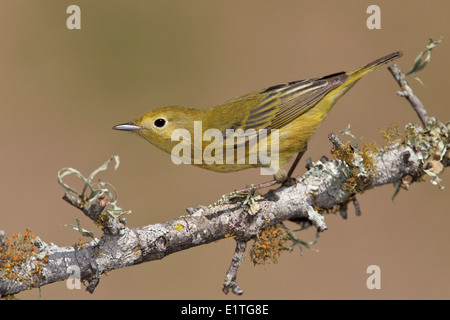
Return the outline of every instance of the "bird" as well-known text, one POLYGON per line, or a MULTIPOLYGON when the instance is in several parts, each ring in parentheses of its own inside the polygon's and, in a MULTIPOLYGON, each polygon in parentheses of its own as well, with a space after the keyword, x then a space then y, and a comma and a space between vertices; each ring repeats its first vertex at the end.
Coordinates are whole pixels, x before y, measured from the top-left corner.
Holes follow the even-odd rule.
POLYGON ((169 106, 157 108, 143 114, 130 122, 115 125, 112 129, 133 132, 163 151, 173 155, 175 149, 183 153, 184 163, 190 163, 198 167, 218 172, 233 172, 251 168, 269 168, 275 179, 259 186, 263 187, 288 181, 306 149, 308 142, 322 121, 338 100, 365 75, 373 70, 402 56, 402 52, 398 51, 375 60, 351 72, 339 72, 317 78, 293 81, 264 88, 209 108, 201 109, 177 106, 169 106), (262 145, 271 151, 270 156, 277 156, 276 167, 259 157, 262 145), (283 168, 297 155, 288 172, 283 168), (238 150, 245 150, 241 155, 242 159, 238 158, 238 150), (201 141, 196 144, 195 137, 202 137, 201 141), (207 132, 212 133, 208 138, 204 139, 207 132), (235 151, 231 156, 231 151, 235 151))

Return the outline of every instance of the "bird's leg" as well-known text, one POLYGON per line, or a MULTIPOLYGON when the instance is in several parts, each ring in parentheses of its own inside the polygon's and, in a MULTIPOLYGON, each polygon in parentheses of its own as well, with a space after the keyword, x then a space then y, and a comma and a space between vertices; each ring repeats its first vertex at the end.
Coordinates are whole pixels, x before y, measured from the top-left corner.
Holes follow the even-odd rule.
POLYGON ((307 144, 306 144, 303 149, 303 150, 299 152, 295 159, 286 176, 284 179, 280 181, 276 179, 263 183, 257 185, 253 185, 244 189, 238 190, 237 192, 247 193, 272 186, 276 184, 283 184, 284 186, 293 184, 295 181, 291 176, 302 157, 306 151, 307 149, 307 144))
POLYGON ((287 174, 287 176, 285 180, 283 181, 283 185, 289 185, 293 183, 294 183, 293 178, 291 177, 296 167, 303 156, 306 153, 307 149, 307 145, 306 143, 303 149, 303 150, 298 153, 294 161, 287 174))
POLYGON ((306 143, 302 151, 299 152, 291 167, 289 171, 288 170, 287 178, 290 178, 293 173, 293 172, 304 154, 306 152, 307 148, 307 144, 306 143))

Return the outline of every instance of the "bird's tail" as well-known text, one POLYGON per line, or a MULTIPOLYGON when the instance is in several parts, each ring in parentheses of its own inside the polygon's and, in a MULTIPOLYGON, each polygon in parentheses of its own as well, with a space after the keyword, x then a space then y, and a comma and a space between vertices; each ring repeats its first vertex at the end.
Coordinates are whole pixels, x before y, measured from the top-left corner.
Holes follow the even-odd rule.
POLYGON ((400 51, 398 51, 378 59, 352 72, 348 73, 351 82, 354 82, 358 80, 366 74, 381 66, 402 56, 404 54, 400 51))
POLYGON ((404 54, 400 51, 388 55, 378 59, 354 71, 345 73, 347 79, 340 85, 328 93, 326 98, 328 104, 326 104, 327 112, 331 109, 335 102, 351 88, 356 84, 358 80, 368 73, 381 66, 389 62, 402 56, 404 54))

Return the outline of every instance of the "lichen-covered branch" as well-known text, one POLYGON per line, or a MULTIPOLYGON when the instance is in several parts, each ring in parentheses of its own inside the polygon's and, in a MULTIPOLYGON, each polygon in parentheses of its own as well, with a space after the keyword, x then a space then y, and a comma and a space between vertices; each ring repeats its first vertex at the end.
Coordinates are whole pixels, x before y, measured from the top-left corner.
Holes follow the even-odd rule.
MULTIPOLYGON (((352 202, 358 215, 362 212, 355 196, 377 186, 393 184, 398 192, 402 188, 406 189, 425 175, 429 176, 433 184, 443 188, 442 182, 439 176, 446 166, 450 166, 450 123, 445 124, 429 116, 423 105, 407 84, 403 73, 394 65, 389 69, 403 90, 401 95, 408 99, 420 118, 423 126, 407 124, 402 134, 395 127, 382 132, 388 146, 380 148, 373 143, 342 143, 336 135, 330 134, 329 139, 333 146, 332 152, 334 159, 330 161, 323 156, 318 162, 308 162, 308 170, 302 177, 297 177, 294 184, 282 186, 262 196, 255 193, 252 187, 225 195, 215 203, 207 207, 187 208, 188 214, 167 222, 135 228, 127 228, 124 215, 130 213, 117 206, 117 195, 112 185, 104 182, 92 183, 94 176, 99 172, 105 170, 113 159, 118 163, 118 157, 113 157, 86 178, 75 169, 65 168, 58 173, 58 181, 66 190, 63 199, 80 210, 98 226, 102 228, 103 234, 100 239, 61 248, 53 243, 47 244, 28 232, 14 235, 9 241, 0 229, 0 297, 14 294, 31 288, 39 287, 55 282, 73 279, 75 269, 77 278, 86 284, 86 291, 93 293, 102 275, 113 270, 163 258, 173 253, 233 236, 236 241, 236 248, 224 282, 223 291, 243 294, 237 283, 237 273, 249 241, 255 239, 255 244, 251 251, 254 263, 264 262, 268 258, 274 259, 281 251, 303 246, 308 247, 316 242, 319 234, 328 228, 325 222, 326 213, 336 209, 346 219, 348 204, 352 202), (311 243, 296 238, 293 232, 282 223, 287 220, 296 222, 303 228, 314 226, 317 230, 317 239, 311 243), (82 191, 78 193, 61 181, 67 174, 75 174, 86 183, 82 191), (292 247, 286 246, 284 241, 292 240, 292 247)), ((93 236, 79 224, 73 228, 88 236, 93 236)), ((413 71, 419 71, 425 65, 417 62, 413 71)), ((272 186, 272 181, 265 186, 272 186)))
MULTIPOLYGON (((402 138, 382 149, 357 149, 349 144, 345 145, 336 141, 336 136, 331 136, 334 147, 339 146, 340 151, 333 152, 336 158, 331 161, 323 160, 309 164, 310 169, 291 186, 283 186, 264 195, 253 202, 238 198, 210 207, 200 206, 195 209, 188 209, 189 213, 167 222, 135 228, 128 228, 123 217, 113 223, 112 217, 100 222, 104 231, 102 237, 83 244, 61 247, 38 240, 34 243, 39 249, 37 253, 13 268, 7 274, 4 264, 0 270, 0 296, 10 295, 34 287, 40 287, 54 282, 68 280, 72 275, 71 269, 75 266, 79 269, 79 278, 87 284, 87 291, 93 292, 102 275, 113 270, 163 258, 168 255, 183 250, 229 237, 236 237, 237 245, 232 264, 225 280, 224 291, 229 289, 238 294, 242 292, 236 284, 236 273, 247 241, 256 237, 264 229, 290 219, 313 225, 319 230, 325 230, 324 212, 334 207, 351 202, 356 194, 380 185, 402 183, 407 177, 408 185, 420 179, 427 170, 432 174, 438 174, 436 160, 443 165, 448 164, 449 152, 449 127, 436 122, 427 127, 409 126, 402 138), (256 213, 250 214, 250 203, 257 203, 256 213), (30 281, 20 281, 24 278, 30 281)), ((105 198, 100 194, 96 201, 90 200, 90 206, 86 204, 86 200, 68 191, 63 198, 99 223, 97 209, 106 205, 105 198)))

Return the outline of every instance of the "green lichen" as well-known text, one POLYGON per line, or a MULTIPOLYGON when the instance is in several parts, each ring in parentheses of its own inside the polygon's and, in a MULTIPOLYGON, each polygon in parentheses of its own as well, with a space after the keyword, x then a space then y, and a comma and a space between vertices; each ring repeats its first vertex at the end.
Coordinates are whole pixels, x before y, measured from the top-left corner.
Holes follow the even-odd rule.
POLYGON ((245 192, 235 191, 228 194, 223 195, 219 200, 208 206, 208 208, 213 214, 218 210, 223 207, 223 205, 236 203, 240 202, 243 206, 247 207, 247 213, 250 215, 254 215, 259 212, 260 208, 258 201, 262 199, 261 195, 255 190, 252 184, 249 192, 245 192))
POLYGON ((364 142, 361 146, 357 147, 353 146, 349 141, 347 144, 341 146, 340 148, 334 147, 331 152, 334 158, 340 160, 344 164, 343 173, 346 178, 346 182, 341 186, 343 190, 350 194, 354 194, 361 193, 372 187, 373 182, 377 175, 375 167, 374 157, 379 150, 379 147, 373 142, 368 143, 364 142))
POLYGON ((402 142, 412 148, 416 153, 425 174, 429 176, 433 185, 437 185, 440 189, 444 189, 442 182, 438 175, 443 171, 446 163, 448 163, 450 156, 450 123, 446 123, 444 124, 431 117, 427 122, 426 127, 424 128, 420 126, 409 124, 405 126, 405 132, 402 137, 402 142))

